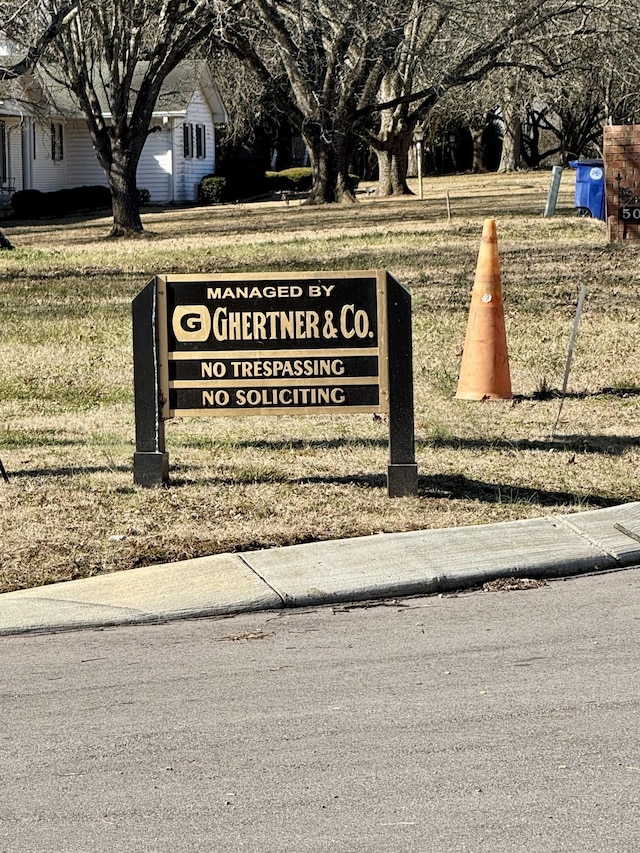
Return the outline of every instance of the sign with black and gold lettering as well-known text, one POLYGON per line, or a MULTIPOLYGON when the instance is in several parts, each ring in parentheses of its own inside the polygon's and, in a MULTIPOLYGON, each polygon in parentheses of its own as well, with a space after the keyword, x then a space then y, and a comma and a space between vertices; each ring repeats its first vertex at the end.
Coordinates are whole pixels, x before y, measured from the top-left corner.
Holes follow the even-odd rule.
POLYGON ((388 496, 417 495, 418 485, 414 435, 411 313, 411 299, 407 290, 387 271, 346 271, 342 272, 260 273, 241 275, 158 275, 137 295, 132 304, 136 439, 134 482, 147 487, 169 483, 169 456, 165 446, 165 420, 175 416, 221 416, 336 413, 386 413, 389 431, 388 496))
POLYGON ((375 272, 186 276, 162 276, 157 278, 159 326, 160 384, 162 395, 162 416, 258 414, 353 412, 385 412, 388 408, 386 340, 386 274, 375 272))

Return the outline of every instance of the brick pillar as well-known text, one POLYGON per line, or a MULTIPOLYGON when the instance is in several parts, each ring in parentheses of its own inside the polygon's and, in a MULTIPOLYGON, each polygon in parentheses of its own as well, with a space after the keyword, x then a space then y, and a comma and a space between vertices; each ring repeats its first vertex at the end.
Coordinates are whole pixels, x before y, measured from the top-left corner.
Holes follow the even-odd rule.
POLYGON ((640 243, 640 223, 625 224, 618 216, 619 203, 617 175, 621 177, 620 184, 631 191, 634 196, 640 197, 640 125, 605 125, 604 130, 604 146, 603 151, 605 167, 606 202, 606 213, 609 238, 613 242, 625 239, 640 243))

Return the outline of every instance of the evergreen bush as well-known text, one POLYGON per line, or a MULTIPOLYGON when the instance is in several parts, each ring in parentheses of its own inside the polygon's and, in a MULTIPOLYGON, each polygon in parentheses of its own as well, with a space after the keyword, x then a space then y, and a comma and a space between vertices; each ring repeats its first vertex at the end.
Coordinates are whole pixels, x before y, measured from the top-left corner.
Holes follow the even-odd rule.
POLYGON ((215 175, 208 175, 203 177, 198 186, 198 201, 204 204, 215 204, 224 201, 225 196, 226 178, 215 175))
POLYGON ((269 171, 265 175, 269 188, 274 192, 304 192, 310 190, 312 185, 312 171, 310 167, 294 167, 277 172, 269 171))
MULTIPOLYGON (((294 192, 298 193, 311 191, 313 183, 312 167, 293 167, 278 172, 270 171, 266 172, 266 178, 269 189, 273 192, 294 192)), ((355 192, 360 180, 359 176, 350 173, 348 177, 348 184, 351 191, 355 192)))

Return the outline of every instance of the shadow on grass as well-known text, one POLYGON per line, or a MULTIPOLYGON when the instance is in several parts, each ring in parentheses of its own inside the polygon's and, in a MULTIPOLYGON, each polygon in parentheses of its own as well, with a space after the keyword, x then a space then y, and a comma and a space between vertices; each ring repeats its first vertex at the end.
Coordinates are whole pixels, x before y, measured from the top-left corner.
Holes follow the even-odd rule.
POLYGON ((607 435, 556 435, 552 438, 544 439, 492 439, 452 437, 431 439, 423 437, 416 442, 417 448, 423 447, 466 450, 531 451, 531 450, 544 452, 559 451, 588 454, 601 454, 607 456, 620 456, 629 449, 640 447, 640 437, 607 435))
MULTIPOLYGON (((587 508, 606 508, 624 503, 624 499, 595 494, 586 494, 530 488, 506 483, 492 483, 468 478, 463 475, 432 475, 419 477, 418 488, 418 498, 426 500, 433 499, 477 502, 485 504, 522 505, 571 508, 577 511, 587 508)), ((208 477, 203 482, 209 485, 229 486, 274 483, 292 486, 348 486, 364 489, 387 489, 386 472, 340 476, 307 476, 295 478, 271 471, 263 475, 256 473, 247 477, 221 476, 208 477)), ((171 487, 188 487, 196 482, 183 475, 171 477, 171 487)))
POLYGON ((7 431, 0 435, 0 449, 21 449, 30 448, 36 446, 41 447, 45 446, 50 447, 64 447, 77 446, 81 444, 81 440, 74 438, 67 438, 47 432, 38 433, 30 431, 15 431, 10 433, 7 431))
MULTIPOLYGON (((338 485, 353 486, 361 488, 386 488, 386 475, 382 473, 341 476, 311 476, 291 477, 285 473, 275 472, 270 469, 265 473, 258 472, 236 476, 230 471, 228 476, 214 476, 201 478, 200 484, 207 485, 224 486, 277 484, 293 486, 320 485, 338 485)), ((177 486, 190 486, 197 482, 199 478, 189 479, 185 477, 173 476, 170 485, 177 486)), ((181 465, 176 468, 180 470, 181 465)))
POLYGON ((514 402, 533 402, 564 398, 568 400, 578 400, 591 399, 608 396, 623 399, 640 397, 640 387, 636 386, 629 386, 627 387, 604 387, 595 391, 587 392, 567 392, 563 395, 561 390, 549 388, 542 388, 530 395, 513 395, 514 402))
POLYGON ((27 468, 7 469, 7 473, 10 480, 23 478, 23 479, 43 477, 74 477, 99 473, 123 473, 130 472, 133 477, 133 470, 132 466, 102 465, 104 466, 82 466, 74 467, 70 466, 57 468, 39 468, 31 469, 27 468))
MULTIPOLYGON (((416 438, 416 452, 424 448, 471 450, 491 450, 506 451, 537 450, 543 452, 558 451, 619 456, 631 448, 640 447, 640 436, 592 435, 556 435, 547 439, 467 438, 458 436, 438 437, 421 436, 416 438)), ((288 451, 337 449, 388 448, 388 439, 386 435, 379 438, 364 438, 298 439, 289 440, 265 439, 246 440, 231 444, 234 448, 275 452, 288 451)), ((181 446, 215 450, 218 446, 213 439, 206 442, 190 442, 187 438, 181 446)))
MULTIPOLYGON (((504 505, 527 504, 532 506, 573 508, 577 511, 586 508, 604 508, 619 505, 624 500, 595 494, 580 494, 516 486, 506 483, 492 483, 468 478, 463 475, 433 475, 419 477, 418 497, 425 500, 442 499, 504 505)), ((362 489, 387 489, 386 473, 365 474, 344 476, 317 476, 293 478, 272 470, 247 476, 218 476, 202 478, 185 476, 188 466, 175 465, 172 469, 168 488, 185 488, 196 484, 214 486, 230 486, 273 483, 302 486, 332 485, 337 486, 350 486, 362 489)), ((113 472, 126 473, 132 470, 126 466, 95 466, 79 468, 36 469, 8 471, 9 480, 50 476, 57 477, 71 477, 88 474, 113 472)), ((132 482, 131 486, 117 489, 119 493, 133 493, 136 488, 132 482)))
MULTIPOLYGON (((424 448, 453 450, 518 451, 562 452, 611 456, 620 456, 630 448, 640 447, 640 437, 607 435, 568 435, 536 440, 518 439, 466 438, 455 436, 440 438, 423 437, 416 439, 417 454, 424 448)), ((378 438, 353 438, 274 440, 247 440, 232 444, 237 449, 268 451, 275 453, 286 451, 341 449, 388 448, 387 436, 378 438)), ((325 483, 348 484, 377 488, 387 484, 384 474, 342 477, 304 477, 294 480, 274 467, 265 464, 264 470, 256 470, 244 475, 208 478, 207 483, 224 485, 274 482, 325 483)), ((6 469, 10 478, 71 477, 101 473, 133 473, 133 467, 124 465, 96 465, 92 466, 6 469)), ((186 468, 178 463, 170 466, 171 485, 183 486, 194 484, 192 480, 179 475, 180 470, 186 468)), ((223 447, 211 439, 205 442, 184 440, 180 445, 214 451, 223 447)), ((541 495, 540 490, 528 490, 507 485, 489 485, 490 489, 517 491, 521 496, 526 493, 541 495)), ((578 496, 567 493, 559 495, 557 503, 580 500, 578 496)), ((72 444, 75 442, 54 440, 50 444, 72 444)), ((421 477, 421 488, 427 480, 421 477)))
POLYGON ((245 440, 233 445, 237 448, 270 450, 275 452, 285 450, 320 449, 338 449, 351 448, 356 449, 364 447, 385 447, 389 444, 386 436, 379 438, 366 438, 362 437, 317 439, 269 440, 245 440))
POLYGON ((504 483, 491 483, 470 479, 462 475, 436 475, 419 478, 419 497, 424 498, 440 498, 477 501, 482 503, 509 504, 527 504, 548 507, 574 507, 578 510, 587 506, 601 508, 614 506, 621 503, 620 499, 591 494, 587 495, 565 492, 538 489, 511 485, 504 483))
MULTIPOLYGON (((618 505, 621 500, 597 495, 585 495, 568 492, 561 492, 516 486, 505 483, 492 483, 470 479, 462 475, 434 475, 419 477, 418 496, 424 499, 442 499, 475 501, 494 504, 528 504, 548 507, 559 506, 574 506, 578 509, 587 505, 601 508, 618 505)), ((298 483, 351 485, 369 488, 386 488, 387 482, 384 473, 338 477, 307 477, 299 479, 298 483)))

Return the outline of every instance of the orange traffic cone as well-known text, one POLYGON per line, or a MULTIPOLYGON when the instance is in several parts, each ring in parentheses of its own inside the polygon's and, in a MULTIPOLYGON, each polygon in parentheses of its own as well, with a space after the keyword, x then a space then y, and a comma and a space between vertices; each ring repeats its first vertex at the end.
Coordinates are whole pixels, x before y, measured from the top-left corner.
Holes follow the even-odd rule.
POLYGON ((473 287, 470 310, 456 398, 469 400, 498 399, 510 399, 512 395, 507 348, 495 219, 485 219, 473 287))

